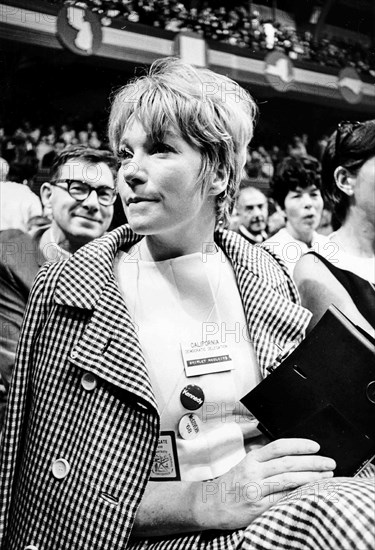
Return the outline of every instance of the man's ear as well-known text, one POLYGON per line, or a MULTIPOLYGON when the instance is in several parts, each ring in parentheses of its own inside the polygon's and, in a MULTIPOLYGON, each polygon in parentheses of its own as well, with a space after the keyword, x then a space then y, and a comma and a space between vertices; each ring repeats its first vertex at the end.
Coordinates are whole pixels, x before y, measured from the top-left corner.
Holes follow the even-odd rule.
POLYGON ((352 196, 354 193, 355 181, 355 177, 345 168, 339 165, 334 172, 334 176, 337 187, 344 193, 348 196, 352 196))
POLYGON ((51 201, 52 189, 52 185, 48 182, 44 182, 46 183, 43 183, 40 189, 40 197, 44 208, 50 208, 51 206, 51 201))

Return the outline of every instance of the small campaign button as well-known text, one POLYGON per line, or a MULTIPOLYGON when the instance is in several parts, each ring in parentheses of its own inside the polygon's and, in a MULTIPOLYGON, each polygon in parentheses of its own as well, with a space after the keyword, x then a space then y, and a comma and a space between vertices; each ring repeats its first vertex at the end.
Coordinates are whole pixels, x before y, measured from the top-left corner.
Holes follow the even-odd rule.
POLYGON ((82 376, 81 381, 82 387, 87 391, 91 391, 95 389, 97 386, 97 381, 96 376, 89 372, 87 372, 82 376))
POLYGON ((194 439, 199 435, 201 428, 201 422, 199 418, 196 414, 191 413, 185 415, 180 419, 179 424, 179 433, 182 438, 186 440, 194 439))
POLYGON ((186 409, 191 410, 195 410, 199 408, 203 405, 205 399, 203 390, 199 386, 195 385, 188 385, 181 391, 180 398, 181 403, 186 409))
POLYGON ((70 468, 70 466, 67 460, 63 458, 59 458, 53 462, 52 468, 52 472, 55 478, 58 479, 62 479, 66 477, 69 472, 70 468))

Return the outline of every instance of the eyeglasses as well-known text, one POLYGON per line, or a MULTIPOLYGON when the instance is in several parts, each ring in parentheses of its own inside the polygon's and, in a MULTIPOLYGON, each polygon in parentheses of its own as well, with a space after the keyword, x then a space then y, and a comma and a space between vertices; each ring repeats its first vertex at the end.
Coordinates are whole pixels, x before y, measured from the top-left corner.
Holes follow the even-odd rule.
POLYGON ((56 186, 68 192, 72 198, 79 202, 81 202, 87 199, 94 190, 97 195, 99 203, 104 206, 109 206, 114 204, 117 196, 117 191, 113 188, 106 186, 94 187, 83 181, 70 179, 60 179, 50 183, 50 184, 56 186), (67 184, 67 188, 59 185, 59 183, 63 183, 67 184))
POLYGON ((335 151, 335 159, 338 164, 340 157, 341 149, 344 139, 352 134, 356 129, 360 127, 363 123, 356 121, 342 121, 338 124, 336 132, 335 151))

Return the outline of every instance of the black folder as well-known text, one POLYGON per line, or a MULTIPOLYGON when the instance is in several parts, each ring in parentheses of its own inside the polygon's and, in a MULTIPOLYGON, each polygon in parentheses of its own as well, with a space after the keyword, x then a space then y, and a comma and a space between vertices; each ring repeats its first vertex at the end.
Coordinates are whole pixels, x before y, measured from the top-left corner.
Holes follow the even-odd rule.
POLYGON ((303 437, 317 441, 320 445, 319 454, 333 458, 337 464, 335 476, 354 476, 375 456, 375 340, 366 332, 352 323, 343 313, 334 306, 330 307, 325 314, 299 346, 267 377, 241 400, 259 422, 258 428, 271 439, 291 437, 303 437))

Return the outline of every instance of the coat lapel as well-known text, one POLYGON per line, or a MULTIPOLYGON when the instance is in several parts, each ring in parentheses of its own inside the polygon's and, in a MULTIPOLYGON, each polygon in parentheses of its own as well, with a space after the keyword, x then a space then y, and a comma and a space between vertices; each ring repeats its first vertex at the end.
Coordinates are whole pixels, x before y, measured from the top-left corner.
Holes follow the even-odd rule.
POLYGON ((156 403, 144 358, 137 336, 137 329, 131 318, 117 285, 113 272, 113 262, 118 249, 125 244, 131 245, 141 239, 126 226, 121 226, 103 238, 96 240, 79 250, 67 263, 59 279, 55 294, 56 304, 93 311, 81 337, 70 356, 70 362, 79 368, 93 373, 114 386, 127 392, 129 398, 139 398, 139 405, 150 405, 157 410, 156 403))
POLYGON ((274 256, 264 249, 258 246, 253 246, 240 236, 231 231, 222 230, 215 233, 215 240, 228 256, 234 269, 248 324, 250 337, 256 352, 263 377, 268 374, 267 368, 275 364, 286 348, 295 347, 303 337, 305 328, 311 315, 308 311, 301 307, 298 292, 285 267, 274 256))

